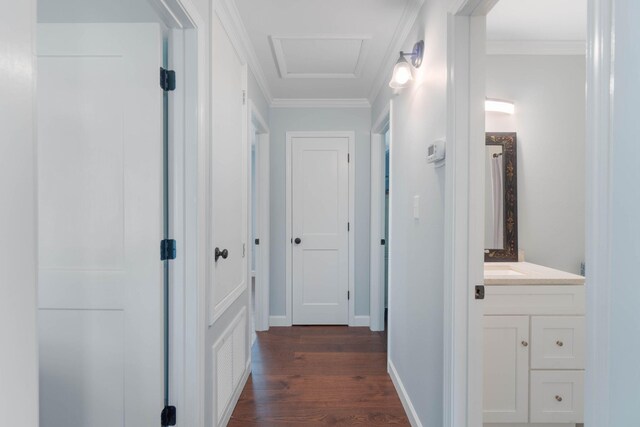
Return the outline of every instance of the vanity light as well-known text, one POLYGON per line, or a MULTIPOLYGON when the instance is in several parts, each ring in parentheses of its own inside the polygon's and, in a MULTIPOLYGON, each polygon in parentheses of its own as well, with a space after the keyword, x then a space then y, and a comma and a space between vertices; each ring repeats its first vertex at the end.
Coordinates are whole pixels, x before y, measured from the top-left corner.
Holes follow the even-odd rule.
POLYGON ((411 53, 400 52, 400 56, 394 68, 391 80, 388 85, 392 88, 397 89, 405 87, 413 78, 412 66, 418 69, 422 63, 424 48, 424 41, 421 40, 415 44, 411 53), (411 58, 411 66, 407 60, 406 56, 411 58))
POLYGON ((486 98, 485 103, 485 112, 495 112, 508 114, 513 115, 515 112, 515 104, 512 102, 503 100, 486 98))

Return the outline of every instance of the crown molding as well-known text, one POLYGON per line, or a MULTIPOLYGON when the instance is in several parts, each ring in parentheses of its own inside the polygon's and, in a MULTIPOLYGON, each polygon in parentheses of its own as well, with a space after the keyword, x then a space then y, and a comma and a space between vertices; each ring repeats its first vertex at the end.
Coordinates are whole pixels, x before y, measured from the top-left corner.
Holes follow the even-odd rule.
POLYGON ((586 42, 582 41, 487 41, 486 49, 487 55, 586 55, 586 42))
POLYGON ((419 11, 426 0, 411 0, 406 6, 404 12, 385 55, 385 59, 382 62, 375 79, 368 98, 371 103, 373 103, 386 83, 390 76, 391 71, 396 62, 399 53, 402 49, 405 42, 415 22, 419 11))
POLYGON ((289 99, 277 98, 272 100, 271 105, 272 108, 370 108, 371 106, 369 100, 364 98, 344 99, 289 99))
POLYGON ((272 102, 273 98, 270 90, 262 67, 258 59, 253 45, 250 39, 234 0, 218 0, 214 2, 214 10, 216 4, 221 7, 223 13, 218 13, 224 25, 236 47, 240 52, 243 60, 245 61, 255 77, 259 87, 268 104, 272 102))

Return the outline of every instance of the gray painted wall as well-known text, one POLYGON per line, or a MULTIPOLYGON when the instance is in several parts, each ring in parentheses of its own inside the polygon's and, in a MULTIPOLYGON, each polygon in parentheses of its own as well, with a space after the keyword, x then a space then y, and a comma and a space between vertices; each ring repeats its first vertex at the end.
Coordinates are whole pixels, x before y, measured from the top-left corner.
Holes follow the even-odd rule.
POLYGON ((487 96, 491 98, 507 99, 515 102, 516 112, 513 116, 496 113, 487 113, 486 131, 515 131, 518 135, 518 191, 519 247, 524 250, 526 261, 580 274, 580 264, 584 261, 585 245, 585 60, 585 56, 545 56, 509 55, 505 56, 489 56, 487 62, 487 96))
POLYGON ((286 297, 285 277, 286 229, 285 208, 286 164, 286 131, 356 131, 356 151, 354 161, 356 179, 355 222, 354 226, 355 238, 355 315, 369 315, 369 253, 370 231, 370 143, 371 113, 369 108, 272 108, 271 113, 270 129, 271 199, 271 232, 270 315, 285 315, 286 297))
POLYGON ((391 99, 392 104, 391 127, 391 175, 389 287, 389 340, 388 347, 390 364, 395 370, 413 406, 420 426, 443 426, 443 367, 444 235, 444 200, 446 167, 437 168, 426 162, 427 143, 446 136, 447 86, 447 13, 450 1, 445 0, 426 1, 402 48, 408 52, 416 41, 425 39, 425 54, 423 64, 415 73, 415 82, 395 95, 386 85, 373 106, 373 121, 391 99), (413 219, 414 196, 420 196, 420 219, 413 219))
MULTIPOLYGON (((640 94, 640 81, 637 76, 640 65, 640 50, 638 20, 640 16, 640 2, 626 0, 615 2, 615 62, 613 104, 613 141, 611 175, 611 199, 612 213, 610 218, 611 230, 610 306, 607 313, 610 317, 610 342, 605 344, 606 333, 598 337, 600 347, 609 344, 607 361, 610 367, 609 393, 598 393, 608 410, 609 419, 596 421, 590 425, 630 426, 640 425, 640 394, 637 389, 640 378, 640 366, 637 355, 640 351, 640 317, 638 307, 640 299, 640 287, 638 283, 638 266, 640 259, 640 170, 639 163, 640 156, 640 121, 638 117, 640 94)), ((598 286, 598 283, 588 282, 587 286, 598 286)), ((602 305, 604 301, 595 301, 591 303, 602 305)), ((597 334, 589 332, 589 338, 597 334)), ((594 400, 592 404, 601 403, 594 400)))

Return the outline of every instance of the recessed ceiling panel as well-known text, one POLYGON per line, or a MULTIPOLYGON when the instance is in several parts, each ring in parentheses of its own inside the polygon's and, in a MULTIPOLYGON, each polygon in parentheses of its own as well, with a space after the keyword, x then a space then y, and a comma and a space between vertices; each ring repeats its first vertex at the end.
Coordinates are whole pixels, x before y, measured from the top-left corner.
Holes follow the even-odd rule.
POLYGON ((325 34, 321 35, 305 35, 271 36, 273 48, 281 78, 356 78, 360 75, 366 54, 367 43, 371 36, 364 35, 342 35, 325 34))

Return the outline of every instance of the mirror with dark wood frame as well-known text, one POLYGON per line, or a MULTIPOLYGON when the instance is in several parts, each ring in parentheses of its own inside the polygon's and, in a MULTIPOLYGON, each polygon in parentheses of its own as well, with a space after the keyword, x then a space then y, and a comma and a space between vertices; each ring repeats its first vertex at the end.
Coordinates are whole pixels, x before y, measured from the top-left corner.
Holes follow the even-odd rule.
POLYGON ((485 262, 510 261, 518 261, 518 228, 517 205, 517 164, 516 133, 492 133, 486 133, 485 169, 485 262))

